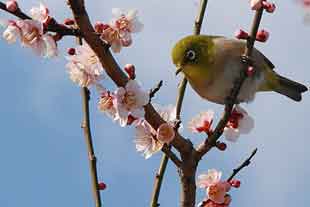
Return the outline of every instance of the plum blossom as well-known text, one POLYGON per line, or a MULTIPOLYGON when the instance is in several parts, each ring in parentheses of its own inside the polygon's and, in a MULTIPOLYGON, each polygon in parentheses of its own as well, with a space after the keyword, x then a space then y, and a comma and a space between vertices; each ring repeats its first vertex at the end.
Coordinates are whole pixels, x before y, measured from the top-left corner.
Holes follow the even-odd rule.
POLYGON ((232 142, 236 142, 240 135, 241 134, 248 134, 254 127, 254 119, 250 116, 248 114, 245 110, 238 105, 233 109, 233 110, 228 122, 225 128, 224 129, 224 135, 227 140, 232 142))
POLYGON ((138 18, 137 13, 138 15, 138 11, 134 9, 130 10, 127 12, 122 10, 118 8, 113 8, 112 11, 113 18, 111 22, 111 25, 115 25, 115 26, 118 30, 122 32, 137 33, 142 31, 143 27, 143 25, 138 18))
POLYGON ((207 173, 201 174, 198 176, 197 185, 200 188, 206 188, 215 183, 219 182, 221 178, 222 174, 222 172, 218 171, 215 169, 209 169, 207 173))
POLYGON ((125 87, 121 87, 117 89, 114 93, 115 97, 113 100, 113 103, 116 109, 116 119, 119 120, 120 125, 124 127, 125 126, 127 125, 128 117, 130 115, 137 118, 144 117, 144 113, 145 113, 143 106, 145 106, 149 101, 149 94, 141 88, 141 87, 136 80, 129 80, 126 85, 125 87))
POLYGON ((143 153, 146 159, 150 157, 153 154, 160 150, 164 144, 168 144, 174 139, 175 133, 172 122, 175 120, 176 109, 174 106, 170 105, 164 107, 154 104, 157 111, 166 122, 166 123, 161 124, 157 130, 153 129, 151 125, 147 121, 143 120, 139 120, 135 121, 136 133, 135 139, 136 147, 138 151, 143 153))
POLYGON ((190 131, 197 133, 205 132, 206 133, 210 134, 212 131, 211 127, 213 120, 214 112, 210 110, 209 110, 205 112, 202 112, 195 117, 188 123, 188 127, 190 131))
POLYGON ((90 87, 90 86, 95 84, 100 80, 102 79, 102 75, 104 71, 100 62, 98 58, 91 48, 90 48, 86 43, 81 46, 77 47, 74 55, 68 56, 67 58, 69 62, 66 66, 71 80, 75 83, 82 87, 90 87))
POLYGON ((222 181, 215 183, 211 185, 207 188, 207 194, 209 199, 215 203, 220 204, 224 203, 225 202, 225 198, 226 192, 228 192, 230 189, 231 188, 230 183, 229 183, 225 181, 222 181))
POLYGON ((57 56, 58 51, 57 50, 57 46, 55 41, 50 34, 44 34, 43 30, 43 26, 40 22, 33 20, 18 20, 16 21, 12 20, 6 21, 6 20, 1 23, 2 26, 7 27, 3 33, 3 38, 9 43, 14 43, 19 37, 23 46, 29 47, 38 55, 45 57, 53 57, 57 56))
MULTIPOLYGON (((207 170, 209 171, 205 174, 202 174, 198 176, 197 185, 198 187, 206 189, 208 198, 206 202, 203 203, 205 204, 210 202, 216 204, 221 204, 230 203, 230 199, 228 203, 227 196, 228 196, 227 192, 231 189, 231 183, 226 181, 220 181, 222 173, 221 172, 214 169, 211 170, 207 170)), ((200 205, 203 206, 213 206, 210 204, 208 205, 200 205)))
POLYGON ((113 18, 109 24, 105 24, 100 22, 97 22, 95 26, 96 32, 100 33, 100 36, 102 40, 111 45, 111 48, 113 52, 118 53, 121 51, 122 47, 129 47, 132 43, 132 39, 131 35, 132 33, 136 33, 141 31, 143 27, 143 25, 139 20, 137 14, 137 10, 130 10, 127 12, 120 10, 122 9, 115 8, 113 9, 112 10, 113 18))
POLYGON ((13 22, 9 23, 6 29, 3 33, 3 38, 10 44, 15 43, 17 39, 19 39, 21 36, 21 32, 20 30, 15 23, 16 22, 13 22))
POLYGON ((30 15, 33 19, 42 23, 46 23, 48 22, 50 17, 49 15, 49 11, 48 9, 44 4, 40 3, 38 7, 32 7, 30 11, 30 15))
POLYGON ((116 110, 113 104, 113 95, 108 91, 106 91, 101 93, 101 96, 98 103, 98 108, 100 111, 105 113, 113 119, 115 119, 116 114, 116 110))
POLYGON ((153 154, 161 150, 161 149, 163 145, 156 137, 156 132, 148 122, 144 120, 140 120, 136 125, 135 139, 134 142, 135 142, 137 151, 142 153, 146 159, 150 158, 153 154))

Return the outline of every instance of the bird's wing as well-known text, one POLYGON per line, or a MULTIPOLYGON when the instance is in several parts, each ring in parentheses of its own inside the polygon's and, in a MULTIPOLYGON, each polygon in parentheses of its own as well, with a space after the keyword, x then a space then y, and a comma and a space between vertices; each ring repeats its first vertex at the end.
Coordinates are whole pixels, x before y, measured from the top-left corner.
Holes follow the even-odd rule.
POLYGON ((270 69, 274 69, 275 67, 273 63, 262 53, 260 51, 256 50, 261 57, 262 55, 262 57, 264 61, 269 67, 270 69))

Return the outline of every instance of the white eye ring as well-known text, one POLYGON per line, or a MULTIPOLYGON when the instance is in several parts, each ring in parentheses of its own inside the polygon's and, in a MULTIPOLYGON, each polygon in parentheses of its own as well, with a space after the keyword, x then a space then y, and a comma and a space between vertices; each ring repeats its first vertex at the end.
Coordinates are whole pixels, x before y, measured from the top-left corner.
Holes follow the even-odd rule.
POLYGON ((196 56, 196 55, 195 51, 191 50, 187 51, 186 55, 187 59, 191 60, 195 60, 196 56))

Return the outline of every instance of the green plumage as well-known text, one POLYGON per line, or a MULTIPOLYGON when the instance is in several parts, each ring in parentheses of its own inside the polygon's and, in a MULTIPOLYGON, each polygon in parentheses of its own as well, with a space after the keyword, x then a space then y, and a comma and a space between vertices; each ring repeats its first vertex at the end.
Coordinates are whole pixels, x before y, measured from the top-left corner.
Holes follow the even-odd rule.
MULTIPOLYGON (((218 36, 192 35, 184 38, 177 42, 172 51, 172 61, 184 74, 193 88, 201 97, 213 102, 224 104, 226 98, 229 94, 235 79, 240 75, 240 70, 244 68, 241 57, 245 50, 246 42, 218 36)), ((274 91, 284 95, 296 101, 300 101, 302 93, 308 90, 307 87, 294 81, 290 80, 279 75, 273 70, 274 66, 271 61, 266 58, 263 54, 254 48, 252 54, 252 58, 254 61, 254 74, 246 79, 238 95, 237 102, 248 102, 254 99, 255 93, 261 91, 274 91)))

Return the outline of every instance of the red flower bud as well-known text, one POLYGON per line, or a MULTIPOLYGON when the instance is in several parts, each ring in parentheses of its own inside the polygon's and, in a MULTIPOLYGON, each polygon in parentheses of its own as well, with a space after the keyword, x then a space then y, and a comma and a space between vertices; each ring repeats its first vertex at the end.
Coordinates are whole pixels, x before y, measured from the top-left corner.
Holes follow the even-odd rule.
POLYGON ((126 64, 124 69, 128 75, 130 79, 134 80, 136 76, 135 73, 135 66, 132 64, 126 64))
POLYGON ((274 3, 270 3, 266 1, 263 1, 262 4, 264 9, 269 13, 273 13, 275 11, 276 7, 274 3))
POLYGON ((239 188, 241 184, 240 180, 234 179, 230 181, 231 186, 237 188, 239 188))
POLYGON ((103 31, 110 27, 108 24, 104 24, 104 23, 97 21, 99 22, 96 22, 94 27, 96 32, 98 33, 102 33, 103 31))
POLYGON ((14 0, 9 0, 11 1, 7 1, 6 4, 6 9, 11 12, 16 12, 19 8, 17 2, 14 0))
POLYGON ((71 55, 75 55, 76 53, 76 52, 75 48, 68 48, 67 51, 68 54, 71 55))
POLYGON ((248 33, 241 29, 237 30, 235 33, 235 37, 238 39, 248 39, 249 35, 248 33))
POLYGON ((105 190, 107 187, 108 186, 104 183, 102 182, 101 181, 98 185, 99 190, 105 190))
POLYGON ((265 30, 261 30, 257 33, 256 38, 256 40, 260 42, 266 42, 268 40, 269 36, 269 32, 265 30))
POLYGON ((222 142, 218 142, 217 144, 216 142, 216 147, 221 151, 225 151, 227 147, 226 143, 222 142))

